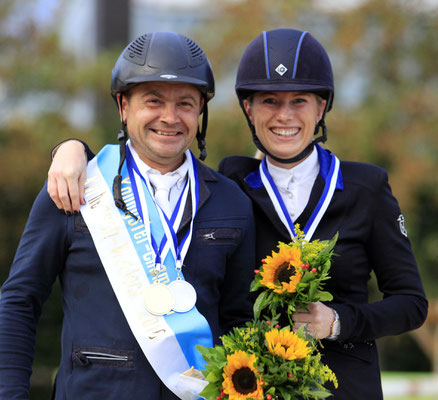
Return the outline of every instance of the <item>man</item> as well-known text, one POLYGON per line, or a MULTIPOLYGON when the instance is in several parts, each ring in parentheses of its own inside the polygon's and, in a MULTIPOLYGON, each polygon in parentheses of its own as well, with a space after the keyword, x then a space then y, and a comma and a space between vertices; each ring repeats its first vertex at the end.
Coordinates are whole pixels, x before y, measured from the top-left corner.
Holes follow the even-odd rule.
POLYGON ((27 398, 29 386, 37 321, 54 281, 59 278, 63 293, 64 318, 62 340, 62 354, 53 398, 60 399, 141 399, 195 399, 203 386, 196 371, 202 368, 204 362, 195 348, 196 344, 211 345, 227 330, 251 318, 251 307, 247 295, 254 268, 254 228, 251 203, 234 183, 196 161, 188 148, 196 136, 204 158, 207 120, 207 102, 214 96, 214 80, 209 62, 202 50, 189 38, 169 32, 156 32, 139 37, 125 48, 114 67, 111 83, 111 92, 118 106, 122 127, 118 135, 120 146, 105 146, 88 167, 85 191, 86 203, 78 214, 68 215, 58 210, 43 187, 34 204, 8 279, 3 286, 0 302, 0 399, 27 398), (202 127, 198 129, 198 118, 203 113, 202 127))

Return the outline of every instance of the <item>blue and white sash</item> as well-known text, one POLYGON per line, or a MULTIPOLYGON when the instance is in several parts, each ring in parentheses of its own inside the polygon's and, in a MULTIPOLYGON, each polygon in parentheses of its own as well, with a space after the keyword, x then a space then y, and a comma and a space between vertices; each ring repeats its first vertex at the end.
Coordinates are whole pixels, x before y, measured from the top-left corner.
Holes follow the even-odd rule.
MULTIPOLYGON (((145 227, 141 219, 136 220, 115 207, 112 192, 112 183, 117 171, 119 160, 119 145, 106 145, 88 165, 85 192, 86 205, 81 207, 81 211, 109 280, 130 327, 143 352, 159 377, 168 388, 180 398, 190 400, 199 398, 198 394, 208 382, 198 379, 197 370, 204 369, 205 362, 194 346, 199 344, 212 348, 212 334, 207 321, 196 308, 184 313, 172 313, 162 316, 151 315, 145 308, 143 292, 146 287, 152 284, 156 256, 151 241, 151 234, 148 220, 145 227)), ((166 284, 176 279, 174 251, 171 244, 165 256, 165 267, 158 275, 157 282, 166 284)), ((129 175, 125 164, 122 170, 122 195, 129 210, 138 217, 136 204, 129 175)), ((155 204, 145 200, 143 211, 147 210, 153 228, 161 225, 155 204)), ((186 237, 184 244, 191 239, 186 237)), ((193 158, 191 154, 185 155, 193 158)))
MULTIPOLYGON (((328 154, 320 146, 316 145, 317 150, 320 163, 320 172, 325 179, 325 186, 319 202, 313 211, 303 230, 306 240, 310 241, 316 229, 331 201, 338 183, 341 179, 340 162, 338 158, 332 153, 330 155, 330 162, 326 170, 326 163, 321 160, 328 154)), ((294 224, 283 200, 268 170, 265 156, 259 167, 260 177, 264 186, 267 191, 277 213, 292 238, 296 237, 294 224)))

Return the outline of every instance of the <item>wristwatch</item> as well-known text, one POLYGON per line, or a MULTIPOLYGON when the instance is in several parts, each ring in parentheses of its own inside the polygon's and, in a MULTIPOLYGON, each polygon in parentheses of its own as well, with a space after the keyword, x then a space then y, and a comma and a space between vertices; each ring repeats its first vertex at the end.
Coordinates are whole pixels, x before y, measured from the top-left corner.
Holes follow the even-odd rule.
POLYGON ((332 309, 334 316, 334 320, 331 325, 330 328, 330 335, 325 339, 332 340, 337 340, 338 336, 339 337, 341 330, 341 324, 339 316, 337 312, 333 309, 332 309))

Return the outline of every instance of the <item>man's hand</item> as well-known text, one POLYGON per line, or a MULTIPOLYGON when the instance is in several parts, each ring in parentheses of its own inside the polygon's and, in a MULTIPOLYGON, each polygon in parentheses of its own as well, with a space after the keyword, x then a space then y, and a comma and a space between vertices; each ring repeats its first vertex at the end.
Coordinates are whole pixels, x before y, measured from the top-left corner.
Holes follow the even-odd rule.
POLYGON ((334 320, 334 315, 333 310, 329 307, 320 302, 312 303, 308 306, 308 311, 300 311, 293 314, 292 318, 294 322, 294 331, 297 331, 298 328, 303 325, 307 325, 307 328, 310 334, 316 338, 321 339, 328 337, 330 334, 330 327, 334 320))
POLYGON ((86 173, 87 159, 84 147, 81 142, 74 140, 63 142, 56 150, 48 174, 48 193, 59 209, 63 209, 67 213, 72 213, 79 210, 81 204, 85 204, 84 197, 84 186, 86 178, 86 173))

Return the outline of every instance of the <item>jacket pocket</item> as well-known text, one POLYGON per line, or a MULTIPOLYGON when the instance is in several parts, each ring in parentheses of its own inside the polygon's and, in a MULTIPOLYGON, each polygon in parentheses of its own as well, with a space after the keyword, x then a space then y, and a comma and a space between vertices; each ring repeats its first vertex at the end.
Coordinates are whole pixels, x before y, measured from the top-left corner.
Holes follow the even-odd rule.
POLYGON ((352 357, 369 363, 373 362, 376 358, 376 343, 372 341, 357 343, 343 342, 323 340, 324 349, 320 350, 323 352, 326 351, 330 352, 331 351, 338 354, 343 356, 352 357))
POLYGON ((91 365, 99 365, 111 367, 126 368, 132 368, 133 366, 134 351, 129 350, 113 349, 98 347, 74 347, 72 354, 72 361, 74 365, 82 367, 87 367, 91 365))
POLYGON ((216 228, 208 228, 198 229, 196 232, 196 239, 199 244, 206 245, 222 245, 237 244, 241 237, 241 228, 216 228))

